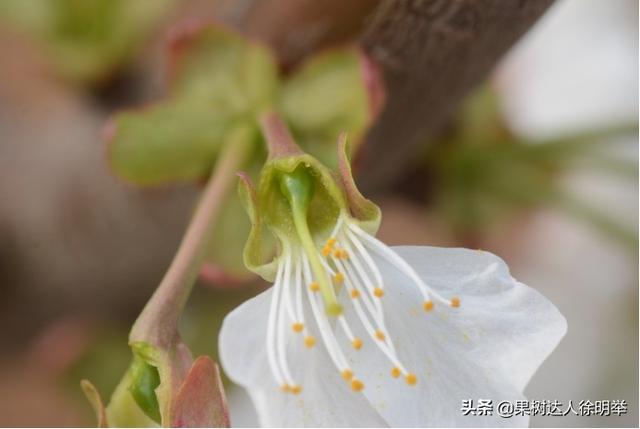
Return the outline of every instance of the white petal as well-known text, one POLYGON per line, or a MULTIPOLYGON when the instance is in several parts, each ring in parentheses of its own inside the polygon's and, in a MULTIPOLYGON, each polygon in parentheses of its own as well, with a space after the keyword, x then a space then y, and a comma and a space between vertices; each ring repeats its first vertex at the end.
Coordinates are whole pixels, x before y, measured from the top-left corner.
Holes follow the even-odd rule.
MULTIPOLYGON (((376 257, 386 283, 386 292, 383 298, 388 329, 402 363, 419 378, 416 386, 409 386, 401 379, 391 378, 390 371, 392 366, 369 340, 360 351, 349 351, 348 358, 353 363, 355 372, 365 383, 364 393, 390 426, 525 426, 529 418, 523 417, 506 419, 495 416, 463 416, 460 410, 463 399, 492 399, 496 405, 503 400, 513 401, 523 399, 522 390, 535 371, 555 347, 566 332, 566 321, 554 306, 536 291, 514 280, 502 260, 488 252, 427 247, 394 247, 395 251, 410 264, 424 281, 444 297, 458 296, 461 300, 461 308, 451 308, 437 303, 433 311, 427 313, 422 309, 423 299, 417 288, 402 274, 390 265, 376 257)), ((360 326, 349 309, 346 314, 352 326, 360 326)), ((360 329, 356 334, 366 339, 365 333, 360 329)))
MULTIPOLYGON (((257 410, 261 426, 270 427, 358 427, 362 426, 373 427, 387 426, 385 422, 376 412, 363 395, 352 392, 331 362, 313 325, 310 327, 317 340, 316 346, 309 350, 302 345, 302 335, 291 333, 288 348, 288 359, 293 375, 302 387, 302 392, 297 395, 282 392, 269 371, 265 348, 267 319, 272 288, 239 306, 225 318, 220 334, 219 346, 221 363, 226 373, 233 381, 247 389, 257 410)), ((308 306, 305 311, 308 316, 312 315, 308 306)))

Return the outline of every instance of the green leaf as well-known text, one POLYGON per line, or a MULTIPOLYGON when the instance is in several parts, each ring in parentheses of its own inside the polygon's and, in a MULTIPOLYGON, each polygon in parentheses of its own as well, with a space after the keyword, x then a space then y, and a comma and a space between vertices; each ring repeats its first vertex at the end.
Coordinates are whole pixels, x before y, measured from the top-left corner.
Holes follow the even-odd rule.
POLYGON ((122 177, 139 185, 151 185, 174 181, 188 181, 201 179, 209 173, 229 126, 229 118, 220 111, 205 108, 202 104, 190 103, 163 102, 138 111, 125 111, 116 115, 108 127, 108 157, 113 170, 122 177))
POLYGON ((371 73, 374 78, 369 83, 365 81, 362 58, 359 49, 342 49, 329 51, 314 57, 305 64, 284 84, 278 104, 281 113, 289 125, 301 146, 334 169, 337 164, 335 145, 340 132, 347 132, 351 141, 357 146, 378 109, 372 105, 374 97, 373 92, 380 91, 381 84, 377 73, 371 73))
POLYGON ((205 101, 209 105, 224 109, 225 114, 231 116, 244 116, 250 120, 255 120, 255 114, 269 105, 275 96, 278 85, 278 71, 272 54, 266 47, 248 40, 236 34, 218 27, 206 26, 194 28, 186 27, 173 38, 172 45, 171 69, 172 79, 172 96, 205 101))
POLYGON ((164 101, 144 109, 125 111, 116 115, 107 129, 106 137, 109 143, 109 159, 114 171, 124 178, 138 185, 154 185, 175 181, 192 181, 204 178, 210 171, 220 147, 225 143, 233 129, 243 125, 255 129, 256 115, 272 101, 278 84, 275 63, 268 50, 257 44, 250 43, 236 34, 213 27, 186 27, 173 36, 171 54, 171 95, 164 101))
POLYGON ((0 4, 0 19, 24 32, 33 38, 43 47, 48 59, 60 74, 73 81, 83 84, 92 84, 100 82, 126 61, 140 48, 149 34, 170 10, 177 0, 35 0, 27 2, 20 0, 3 0, 0 4))

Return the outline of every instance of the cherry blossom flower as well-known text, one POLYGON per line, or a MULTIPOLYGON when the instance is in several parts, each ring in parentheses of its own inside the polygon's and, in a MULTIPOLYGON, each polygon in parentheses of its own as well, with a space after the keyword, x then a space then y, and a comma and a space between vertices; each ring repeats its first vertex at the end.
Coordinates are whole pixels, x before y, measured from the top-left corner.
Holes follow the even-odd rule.
POLYGON ((241 305, 226 317, 220 336, 221 362, 229 378, 248 390, 263 426, 520 426, 529 423, 525 415, 506 420, 492 415, 463 415, 460 408, 464 399, 521 400, 526 383, 566 333, 566 322, 557 309, 539 293, 512 278, 504 261, 488 252, 464 249, 407 246, 389 247, 375 237, 381 216, 378 207, 359 193, 353 181, 345 152, 345 138, 340 140, 338 175, 298 149, 281 122, 270 116, 262 124, 271 150, 256 191, 243 175, 240 189, 254 226, 245 250, 245 265, 273 283, 273 287, 241 305), (276 258, 263 258, 266 232, 271 232, 277 244, 276 258))

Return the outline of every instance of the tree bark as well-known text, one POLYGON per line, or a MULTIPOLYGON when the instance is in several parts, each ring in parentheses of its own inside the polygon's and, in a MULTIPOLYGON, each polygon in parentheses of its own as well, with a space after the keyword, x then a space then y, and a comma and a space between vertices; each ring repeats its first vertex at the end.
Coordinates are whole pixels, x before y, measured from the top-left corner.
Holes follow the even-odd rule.
POLYGON ((419 160, 419 147, 428 141, 469 92, 486 77, 500 57, 517 41, 551 4, 554 0, 408 0, 404 1, 384 0, 379 6, 372 21, 361 40, 369 54, 383 67, 387 89, 387 103, 381 116, 369 133, 362 157, 359 177, 366 190, 379 189, 392 182, 404 168, 419 160))

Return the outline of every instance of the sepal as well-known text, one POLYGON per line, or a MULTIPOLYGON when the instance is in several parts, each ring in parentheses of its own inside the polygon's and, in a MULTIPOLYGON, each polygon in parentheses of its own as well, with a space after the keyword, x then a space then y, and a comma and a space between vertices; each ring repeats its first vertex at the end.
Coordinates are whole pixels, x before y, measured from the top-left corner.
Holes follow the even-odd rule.
POLYGON ((341 183, 347 200, 351 215, 358 220, 361 227, 371 235, 375 235, 379 227, 381 219, 381 210, 376 204, 362 195, 356 185, 352 174, 351 165, 348 158, 347 141, 346 133, 342 133, 339 138, 338 145, 338 171, 341 183))
POLYGON ((250 177, 244 172, 238 173, 239 179, 238 191, 239 197, 251 221, 251 230, 243 251, 243 257, 246 267, 253 272, 259 275, 268 281, 273 281, 275 278, 278 260, 274 259, 268 261, 265 256, 265 249, 268 245, 269 240, 266 236, 258 202, 257 192, 251 181, 250 177))

